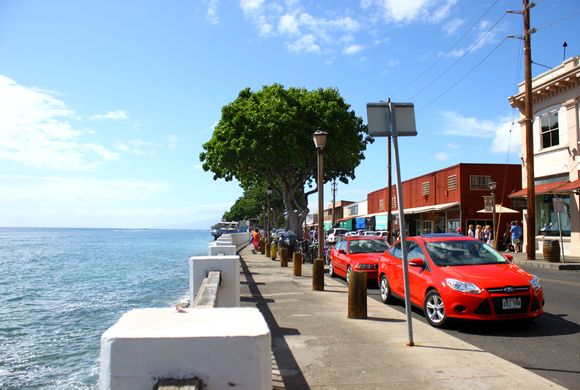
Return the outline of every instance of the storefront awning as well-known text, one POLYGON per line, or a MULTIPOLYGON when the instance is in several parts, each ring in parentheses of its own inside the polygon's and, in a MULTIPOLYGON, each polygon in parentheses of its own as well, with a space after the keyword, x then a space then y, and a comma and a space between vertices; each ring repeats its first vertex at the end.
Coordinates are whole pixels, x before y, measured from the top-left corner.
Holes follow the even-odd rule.
MULTIPOLYGON (((406 215, 411 214, 418 214, 428 212, 436 211, 440 211, 455 207, 460 205, 460 202, 454 202, 450 203, 440 204, 434 205, 424 206, 413 208, 405 208, 404 212, 406 215)), ((389 213, 386 212, 382 212, 378 213, 369 214, 362 217, 385 216, 389 213)), ((398 215, 398 210, 393 210, 390 214, 398 215)))
MULTIPOLYGON (((546 183, 535 185, 535 195, 541 195, 556 192, 561 187, 565 185, 572 184, 567 181, 560 181, 556 182, 546 183)), ((510 198, 527 198, 527 188, 525 189, 519 190, 507 196, 510 198)))
POLYGON ((562 193, 565 192, 571 192, 580 189, 580 179, 563 185, 557 188, 554 192, 562 193))
POLYGON ((354 216, 350 216, 346 217, 336 220, 336 222, 340 222, 350 220, 348 219, 353 219, 356 217, 354 216))

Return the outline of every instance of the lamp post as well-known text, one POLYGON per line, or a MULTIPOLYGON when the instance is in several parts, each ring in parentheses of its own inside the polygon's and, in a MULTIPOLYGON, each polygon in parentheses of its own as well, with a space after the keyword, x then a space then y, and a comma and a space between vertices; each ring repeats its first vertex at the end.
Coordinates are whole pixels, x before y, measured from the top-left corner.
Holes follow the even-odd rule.
POLYGON ((317 152, 317 178, 318 200, 318 257, 313 263, 313 277, 312 284, 313 290, 320 291, 324 291, 324 245, 325 241, 324 228, 324 211, 323 198, 324 170, 323 153, 328 133, 319 128, 318 128, 313 135, 313 139, 317 152))
POLYGON ((267 237, 266 241, 269 245, 270 241, 271 234, 270 232, 271 228, 270 213, 270 200, 272 192, 272 188, 268 187, 267 192, 267 237))
POLYGON ((498 228, 496 222, 496 208, 495 191, 497 186, 497 182, 491 181, 490 180, 489 187, 491 191, 492 203, 492 212, 493 210, 492 217, 492 230, 493 248, 497 250, 497 240, 496 236, 498 232, 498 228))

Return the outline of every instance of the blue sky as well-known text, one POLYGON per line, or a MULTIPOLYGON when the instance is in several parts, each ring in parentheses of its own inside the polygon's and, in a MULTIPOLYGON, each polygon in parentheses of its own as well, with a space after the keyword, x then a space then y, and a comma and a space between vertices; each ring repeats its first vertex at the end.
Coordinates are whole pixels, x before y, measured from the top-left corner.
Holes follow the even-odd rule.
MULTIPOLYGON (((521 40, 504 38, 521 34, 522 18, 504 11, 521 9, 520 0, 344 0, 328 1, 282 0, 63 1, 0 0, 0 226, 97 227, 156 227, 195 223, 201 228, 218 219, 242 193, 236 182, 213 181, 211 173, 203 172, 198 158, 202 144, 211 138, 212 129, 219 120, 221 107, 235 99, 240 89, 280 83, 288 87, 336 87, 358 115, 366 119, 366 103, 388 99, 415 103, 418 137, 400 139, 403 180, 461 162, 520 163, 520 133, 517 125, 510 132, 513 112, 507 100, 523 77, 521 40)), ((540 0, 532 11, 532 25, 539 30, 532 38, 534 62, 550 67, 563 61, 563 42, 568 41, 567 57, 580 54, 580 3, 576 0, 540 0)), ((337 199, 364 200, 367 192, 386 186, 386 141, 380 138, 366 151, 366 160, 356 169, 356 179, 348 185, 339 185, 337 199)), ((547 70, 540 65, 534 65, 534 75, 547 70)), ((310 197, 311 208, 315 209, 316 198, 310 197)), ((325 200, 331 200, 327 185, 325 200)))

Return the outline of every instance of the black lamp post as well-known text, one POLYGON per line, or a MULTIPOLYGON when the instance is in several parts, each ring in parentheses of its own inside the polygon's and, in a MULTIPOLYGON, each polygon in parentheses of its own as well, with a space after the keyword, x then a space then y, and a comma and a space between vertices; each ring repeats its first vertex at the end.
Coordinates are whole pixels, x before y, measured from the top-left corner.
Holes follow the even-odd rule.
POLYGON ((492 229, 493 235, 492 233, 493 243, 493 248, 497 250, 497 239, 496 235, 498 232, 498 228, 496 222, 496 208, 495 191, 497 186, 497 182, 491 181, 490 180, 489 187, 491 191, 492 203, 492 225, 493 225, 492 229))
POLYGON ((323 153, 328 133, 319 128, 314 132, 313 139, 317 152, 317 177, 318 199, 318 257, 313 264, 313 290, 322 291, 324 290, 324 245, 325 241, 324 226, 324 206, 323 202, 324 168, 323 153))

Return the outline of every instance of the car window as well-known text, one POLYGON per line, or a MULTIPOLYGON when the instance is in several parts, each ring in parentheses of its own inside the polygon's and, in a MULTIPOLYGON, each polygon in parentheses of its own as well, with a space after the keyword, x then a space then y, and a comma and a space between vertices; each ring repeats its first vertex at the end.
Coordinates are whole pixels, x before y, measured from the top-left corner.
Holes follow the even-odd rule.
POLYGON ((382 253, 388 249, 388 246, 385 241, 377 239, 362 239, 360 240, 351 240, 350 242, 349 253, 382 253))
POLYGON ((408 258, 411 259, 420 258, 424 260, 425 262, 426 258, 426 257, 423 251, 420 246, 416 243, 412 242, 409 247, 408 258))
POLYGON ((389 249, 389 253, 393 256, 400 259, 402 258, 402 253, 400 243, 398 243, 394 245, 389 249))
POLYGON ((453 266, 476 265, 506 263, 509 261, 488 245, 478 240, 454 240, 452 241, 445 241, 427 242, 425 245, 430 257, 437 266, 453 266))
POLYGON ((343 249, 341 250, 346 250, 346 240, 342 239, 335 244, 335 247, 337 251, 343 249))

